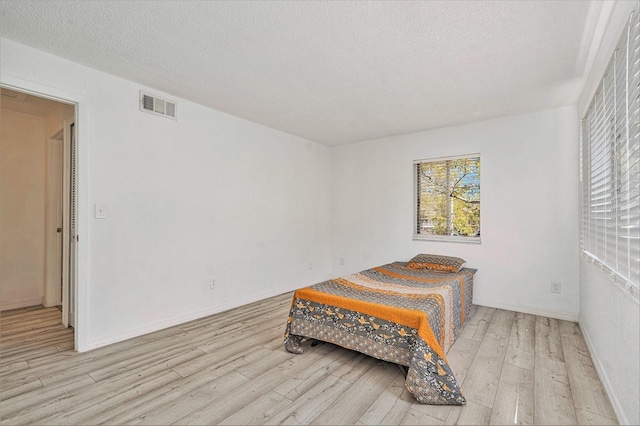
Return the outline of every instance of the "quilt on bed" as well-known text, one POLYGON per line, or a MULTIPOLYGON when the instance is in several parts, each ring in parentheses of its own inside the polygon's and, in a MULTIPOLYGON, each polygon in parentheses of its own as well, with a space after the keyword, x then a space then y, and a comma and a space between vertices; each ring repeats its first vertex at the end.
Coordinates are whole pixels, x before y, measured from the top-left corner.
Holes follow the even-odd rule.
POLYGON ((285 348, 292 353, 303 353, 300 344, 304 338, 311 338, 336 344, 387 361, 409 367, 405 385, 409 392, 421 403, 462 405, 466 402, 444 355, 453 343, 466 317, 471 313, 474 269, 464 268, 455 274, 424 269, 409 269, 406 262, 395 262, 340 278, 329 280, 295 291, 285 334, 285 348))

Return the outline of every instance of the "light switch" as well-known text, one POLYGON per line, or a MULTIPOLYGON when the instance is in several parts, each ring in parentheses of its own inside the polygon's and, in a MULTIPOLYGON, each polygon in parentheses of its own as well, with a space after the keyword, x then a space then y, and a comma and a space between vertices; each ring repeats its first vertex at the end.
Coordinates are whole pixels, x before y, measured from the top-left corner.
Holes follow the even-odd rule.
POLYGON ((104 204, 95 204, 94 218, 99 219, 105 219, 107 218, 106 207, 104 204))

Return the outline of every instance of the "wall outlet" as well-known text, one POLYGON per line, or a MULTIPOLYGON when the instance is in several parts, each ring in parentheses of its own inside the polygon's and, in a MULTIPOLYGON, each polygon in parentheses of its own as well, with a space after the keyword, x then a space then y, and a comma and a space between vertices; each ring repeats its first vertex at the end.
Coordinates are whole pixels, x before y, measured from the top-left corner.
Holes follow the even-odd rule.
POLYGON ((561 293, 561 283, 559 282, 551 282, 551 292, 554 293, 561 293))
POLYGON ((94 207, 94 218, 97 219, 105 219, 107 218, 107 214, 106 207, 104 204, 95 204, 94 207))
POLYGON ((339 262, 341 266, 342 264, 342 267, 345 263, 345 261, 343 257, 340 257, 339 262))
POLYGON ((210 277, 210 284, 209 282, 210 289, 212 289, 216 288, 216 280, 213 276, 211 279, 210 277))

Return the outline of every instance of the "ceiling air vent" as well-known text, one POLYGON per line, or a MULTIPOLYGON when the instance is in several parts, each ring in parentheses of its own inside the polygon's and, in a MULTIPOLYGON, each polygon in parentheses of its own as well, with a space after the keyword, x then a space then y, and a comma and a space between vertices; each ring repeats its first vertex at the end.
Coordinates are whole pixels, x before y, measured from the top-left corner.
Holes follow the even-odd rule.
POLYGON ((144 92, 140 91, 140 110, 146 112, 174 119, 176 119, 177 107, 175 102, 162 99, 144 92))

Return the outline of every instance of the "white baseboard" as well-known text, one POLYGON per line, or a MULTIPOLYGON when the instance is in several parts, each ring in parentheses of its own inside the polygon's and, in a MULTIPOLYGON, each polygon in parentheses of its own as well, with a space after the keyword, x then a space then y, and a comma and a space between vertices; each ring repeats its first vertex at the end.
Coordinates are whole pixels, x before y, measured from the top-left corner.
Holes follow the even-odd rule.
POLYGON ((574 322, 577 322, 579 318, 579 314, 577 313, 562 312, 528 307, 524 306, 519 306, 497 303, 489 301, 474 299, 473 300, 473 304, 494 308, 524 313, 541 316, 563 320, 574 322))
MULTIPOLYGON (((194 320, 222 312, 285 293, 295 291, 299 286, 294 288, 287 288, 273 289, 238 300, 218 305, 202 310, 180 315, 151 324, 129 330, 125 333, 121 333, 98 339, 94 341, 89 341, 86 346, 77 348, 77 352, 84 352, 101 347, 147 334, 178 325, 194 320)), ((286 318, 283 318, 283 337, 286 323, 286 318)))
POLYGON ((0 305, 0 311, 4 311, 9 310, 22 308, 34 306, 41 305, 43 304, 43 300, 41 297, 40 299, 36 299, 17 302, 4 305, 0 305))
POLYGON ((619 401, 616 396, 615 391, 614 393, 615 388, 611 383, 592 343, 592 341, 589 335, 580 322, 579 325, 583 335, 595 368, 608 396, 617 418, 619 424, 624 425, 630 424, 626 417, 619 401))

